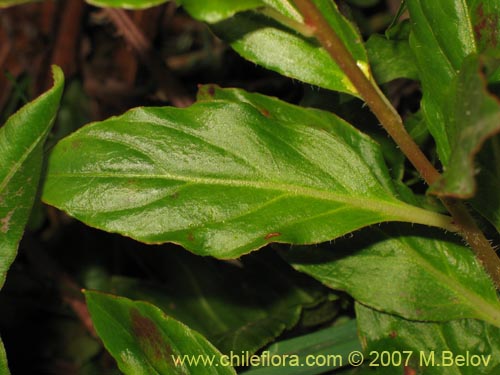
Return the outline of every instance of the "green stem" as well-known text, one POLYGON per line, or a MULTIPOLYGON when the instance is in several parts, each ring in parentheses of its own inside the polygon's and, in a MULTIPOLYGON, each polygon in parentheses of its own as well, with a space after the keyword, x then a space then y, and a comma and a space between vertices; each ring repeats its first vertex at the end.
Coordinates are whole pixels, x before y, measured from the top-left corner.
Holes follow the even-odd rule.
MULTIPOLYGON (((405 129, 403 122, 396 110, 381 91, 377 84, 370 80, 359 67, 351 54, 335 31, 329 24, 312 0, 294 0, 295 5, 304 18, 304 22, 312 31, 322 46, 347 76, 355 88, 385 129, 429 186, 440 178, 440 174, 424 154, 405 129)), ((500 290, 500 260, 489 242, 478 227, 466 207, 458 200, 447 198, 441 198, 443 203, 450 213, 459 232, 475 252, 477 257, 500 290)))

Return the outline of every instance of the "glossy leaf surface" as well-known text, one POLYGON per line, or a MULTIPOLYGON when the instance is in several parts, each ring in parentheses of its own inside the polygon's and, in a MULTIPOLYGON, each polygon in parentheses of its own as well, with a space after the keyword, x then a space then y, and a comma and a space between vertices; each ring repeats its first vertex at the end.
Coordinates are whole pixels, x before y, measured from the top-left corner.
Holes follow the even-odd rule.
POLYGON ((256 100, 256 105, 219 100, 198 103, 187 109, 163 108, 145 108, 132 110, 124 115, 86 126, 63 140, 55 147, 50 159, 43 198, 46 202, 66 211, 89 225, 128 236, 147 243, 175 242, 196 253, 223 258, 237 257, 271 242, 280 242, 302 244, 326 241, 367 225, 384 221, 407 221, 450 228, 449 218, 405 203, 397 199, 377 144, 342 120, 326 112, 292 106, 278 100, 258 95, 247 95, 247 101, 256 100))
POLYGON ((146 302, 136 301, 97 292, 86 291, 85 294, 88 307, 96 330, 110 354, 115 358, 121 371, 127 375, 211 374, 236 374, 231 367, 198 364, 192 366, 185 362, 181 365, 178 361, 183 355, 212 360, 219 364, 221 353, 200 334, 174 319, 166 315, 158 308, 146 302))
POLYGON ((370 228, 354 234, 353 238, 339 240, 335 242, 334 248, 314 248, 308 247, 295 249, 284 255, 295 268, 308 274, 332 288, 346 291, 358 301, 375 309, 389 313, 396 314, 408 319, 427 321, 443 321, 462 318, 475 318, 483 320, 500 328, 500 305, 493 285, 469 249, 453 242, 438 233, 420 231, 400 225, 387 225, 381 229, 370 228))
POLYGON ((285 330, 293 327, 299 320, 304 306, 314 305, 324 298, 322 287, 296 272, 273 252, 264 251, 244 257, 235 265, 193 255, 185 251, 158 249, 162 254, 155 257, 155 264, 148 263, 149 269, 165 282, 149 282, 135 278, 113 277, 109 289, 115 293, 132 299, 148 301, 159 307, 167 314, 201 333, 223 353, 247 351, 252 354, 273 340, 285 330))
MULTIPOLYGON (((356 95, 356 91, 341 69, 334 63, 328 54, 317 42, 314 38, 309 38, 298 33, 293 26, 284 26, 281 18, 277 21, 261 14, 253 12, 247 12, 238 14, 231 18, 213 25, 212 26, 217 35, 228 42, 244 58, 289 77, 324 88, 356 95)), ((358 31, 341 15, 333 2, 326 0, 315 0, 316 4, 322 11, 330 25, 338 31, 339 35, 360 66, 367 75, 372 77, 368 66, 368 58, 358 31)))
MULTIPOLYGON (((402 319, 392 315, 381 313, 358 304, 356 308, 356 313, 361 340, 367 343, 366 353, 373 351, 401 354, 401 365, 380 367, 377 374, 392 375, 403 375, 403 365, 407 362, 405 373, 430 373, 438 375, 471 375, 482 374, 493 375, 498 373, 500 369, 500 329, 473 319, 459 320, 443 323, 415 322, 402 319)), ((383 363, 380 356, 377 363, 383 363)), ((399 362, 399 355, 394 358, 399 362)), ((374 354, 371 359, 375 358, 374 354)))
POLYGON ((42 166, 43 154, 43 145, 57 112, 63 89, 64 80, 63 73, 58 67, 53 67, 54 85, 50 90, 22 108, 8 119, 5 125, 0 128, 0 281, 0 288, 4 284, 7 271, 16 256, 18 245, 29 217, 38 186, 42 166))

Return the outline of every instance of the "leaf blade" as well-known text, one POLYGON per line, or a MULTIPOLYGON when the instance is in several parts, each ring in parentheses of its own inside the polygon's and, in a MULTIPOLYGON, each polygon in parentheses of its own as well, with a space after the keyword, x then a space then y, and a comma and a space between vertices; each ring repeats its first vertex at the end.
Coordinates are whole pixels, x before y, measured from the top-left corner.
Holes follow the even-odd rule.
POLYGON ((117 362, 120 370, 127 374, 133 375, 140 374, 156 374, 160 375, 181 374, 236 374, 230 366, 190 366, 186 363, 180 365, 176 360, 184 355, 189 355, 193 357, 204 356, 215 360, 220 359, 221 353, 200 334, 172 318, 167 316, 159 309, 151 304, 97 292, 85 291, 85 295, 90 314, 98 334, 102 338, 107 349, 117 362))
MULTIPOLYGON (((229 42, 232 48, 243 57, 264 67, 289 77, 324 88, 357 96, 357 91, 343 72, 324 49, 310 35, 310 31, 304 35, 298 34, 308 26, 301 22, 300 16, 288 12, 282 17, 269 18, 270 13, 246 12, 237 14, 231 18, 212 25, 213 31, 223 39, 229 42), (288 25, 286 19, 290 19, 292 23, 288 25)), ((329 24, 338 31, 340 37, 366 75, 371 79, 371 72, 369 66, 367 53, 364 47, 362 39, 358 31, 339 11, 334 2, 322 0, 314 0, 316 5, 321 10, 329 24)), ((266 1, 278 11, 283 11, 283 7, 279 7, 270 0, 266 1)))
MULTIPOLYGON (((357 303, 356 312, 361 337, 367 344, 367 351, 407 352, 402 361, 408 360, 408 369, 424 371, 432 367, 432 373, 452 375, 495 374, 500 367, 499 354, 500 349, 499 334, 499 328, 474 320, 459 320, 443 323, 419 322, 408 321, 392 315, 381 313, 357 303), (474 366, 459 366, 455 359, 460 360, 459 356, 470 358, 474 355, 478 360, 474 366)), ((382 373, 401 374, 401 367, 390 367, 392 371, 385 371, 382 373)))
POLYGON ((147 243, 175 242, 198 254, 225 258, 236 257, 271 242, 310 243, 326 241, 366 225, 389 220, 410 221, 450 228, 449 218, 404 203, 396 198, 389 175, 376 144, 340 119, 325 112, 295 108, 294 114, 301 115, 304 123, 295 119, 282 119, 280 114, 293 107, 271 98, 276 116, 272 120, 254 106, 226 101, 200 102, 187 109, 162 108, 136 109, 122 116, 85 127, 59 143, 55 148, 50 159, 43 199, 92 226, 126 235, 147 243))
POLYGON ((64 84, 63 72, 57 67, 53 67, 54 86, 38 98, 25 106, 12 116, 0 130, 0 159, 2 166, 0 170, 0 232, 2 236, 0 243, 0 288, 4 284, 7 271, 13 261, 33 204, 40 176, 43 156, 43 144, 50 130, 58 108, 64 84))
POLYGON ((339 289, 349 293, 359 302, 377 310, 401 316, 407 319, 425 321, 445 321, 454 319, 471 318, 481 319, 500 328, 500 304, 491 281, 477 261, 471 251, 435 233, 430 235, 388 225, 383 229, 369 228, 353 239, 336 242, 336 250, 317 248, 298 249, 289 254, 285 253, 285 257, 297 269, 308 274, 334 289, 339 289))

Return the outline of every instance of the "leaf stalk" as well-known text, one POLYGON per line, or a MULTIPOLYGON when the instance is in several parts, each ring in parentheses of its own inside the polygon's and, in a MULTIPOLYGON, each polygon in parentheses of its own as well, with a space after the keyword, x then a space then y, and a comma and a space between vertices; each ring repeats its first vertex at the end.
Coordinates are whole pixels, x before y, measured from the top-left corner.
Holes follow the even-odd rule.
MULTIPOLYGON (((397 145, 429 186, 433 184, 442 176, 428 159, 406 130, 399 114, 382 92, 377 84, 366 76, 359 66, 334 29, 330 26, 328 22, 312 0, 293 0, 297 8, 304 18, 305 25, 311 29, 314 35, 321 45, 347 76, 362 98, 387 132, 393 139, 397 145)), ((460 201, 450 198, 440 198, 442 202, 451 215, 459 233, 474 251, 476 256, 492 279, 498 290, 500 290, 500 259, 491 245, 477 225, 465 205, 460 201)))

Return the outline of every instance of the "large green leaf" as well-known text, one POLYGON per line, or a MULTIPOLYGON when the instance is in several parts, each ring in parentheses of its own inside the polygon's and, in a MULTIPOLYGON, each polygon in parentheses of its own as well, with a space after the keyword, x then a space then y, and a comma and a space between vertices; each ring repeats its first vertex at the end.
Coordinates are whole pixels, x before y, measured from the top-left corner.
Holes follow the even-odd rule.
MULTIPOLYGON (((326 51, 313 38, 309 38, 296 32, 300 28, 291 24, 289 28, 281 17, 272 17, 254 12, 238 13, 233 17, 213 25, 212 26, 216 33, 223 39, 229 42, 234 49, 245 58, 258 64, 292 78, 328 89, 357 95, 356 91, 341 69, 336 65, 326 51)), ((343 41, 360 66, 367 75, 371 76, 368 65, 368 58, 361 38, 356 28, 340 14, 334 2, 327 0, 315 0, 316 4, 320 9, 331 26, 336 30, 343 41)))
POLYGON ((377 144, 341 119, 326 112, 293 106, 274 99, 256 95, 247 97, 266 106, 265 110, 249 104, 218 100, 198 103, 186 109, 166 108, 141 108, 130 111, 124 115, 84 127, 63 140, 54 148, 49 163, 43 198, 46 202, 62 209, 91 226, 126 235, 147 243, 175 242, 196 253, 223 258, 237 257, 272 242, 304 244, 326 241, 367 225, 384 221, 406 221, 453 229, 449 218, 405 203, 397 199, 377 144))
POLYGON ((54 86, 48 91, 32 102, 26 105, 8 119, 6 123, 0 130, 0 269, 0 289, 5 281, 7 271, 16 256, 18 245, 29 217, 38 186, 43 156, 43 145, 56 115, 63 89, 64 81, 63 72, 57 67, 53 67, 54 86))
POLYGON ((470 375, 483 374, 494 375, 500 372, 500 329, 476 320, 459 320, 443 323, 416 322, 405 320, 395 316, 378 312, 358 304, 356 310, 358 325, 362 342, 366 343, 366 363, 372 363, 371 369, 375 368, 374 364, 379 364, 378 373, 386 375, 402 375, 405 362, 406 364, 405 374, 410 373, 444 375, 470 375), (401 358, 401 364, 397 366, 392 366, 391 357, 399 364, 401 358), (380 353, 376 361, 376 353, 380 353))
POLYGON ((325 373, 348 364, 348 354, 355 350, 361 350, 361 346, 357 334, 356 320, 351 320, 345 323, 340 324, 305 335, 282 341, 279 341, 270 346, 262 355, 277 356, 287 359, 288 366, 253 366, 247 371, 243 372, 244 375, 313 375, 325 373))
POLYGON ((146 302, 134 301, 124 298, 86 290, 85 294, 90 314, 96 330, 110 354, 115 358, 121 371, 128 375, 213 374, 237 374, 230 366, 221 366, 221 353, 200 334, 174 319, 165 315, 159 308, 146 302), (188 360, 200 361, 196 364, 189 364, 188 360))
POLYGON ((401 225, 388 225, 381 228, 369 228, 355 234, 353 238, 337 240, 333 246, 296 248, 284 255, 295 268, 312 276, 332 288, 346 291, 358 301, 377 310, 399 315, 408 319, 427 321, 443 321, 462 318, 478 318, 500 328, 500 306, 494 286, 470 250, 433 231, 421 231, 401 225))
POLYGON ((156 254, 154 260, 146 263, 151 272, 163 279, 163 283, 146 281, 133 278, 113 277, 109 287, 115 293, 132 299, 149 301, 159 307, 167 314, 201 333, 223 353, 247 351, 251 354, 272 341, 286 329, 292 328, 298 321, 301 315, 302 307, 317 303, 324 297, 322 288, 310 279, 303 278, 274 253, 263 251, 242 258, 237 266, 209 258, 196 256, 184 251, 176 251, 172 250, 156 254))

